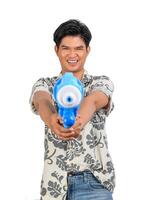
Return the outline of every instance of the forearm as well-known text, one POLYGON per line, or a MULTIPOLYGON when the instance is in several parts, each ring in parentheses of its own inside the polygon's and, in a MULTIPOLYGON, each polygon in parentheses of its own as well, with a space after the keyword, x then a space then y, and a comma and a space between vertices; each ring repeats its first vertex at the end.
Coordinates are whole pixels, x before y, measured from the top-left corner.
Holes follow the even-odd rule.
POLYGON ((39 103, 38 112, 41 118, 48 127, 50 128, 50 118, 52 114, 56 113, 56 111, 49 101, 40 101, 39 103))
POLYGON ((104 94, 103 93, 98 91, 99 92, 95 92, 89 95, 83 99, 79 109, 78 113, 81 117, 82 125, 83 128, 87 122, 90 121, 90 120, 95 112, 104 107, 108 104, 108 97, 104 94))
POLYGON ((52 114, 56 113, 56 110, 50 97, 46 92, 40 91, 38 93, 37 91, 34 95, 34 104, 41 118, 48 127, 50 128, 50 118, 52 114))
POLYGON ((86 124, 92 117, 95 111, 96 111, 96 107, 94 101, 93 103, 89 97, 85 97, 87 98, 84 98, 80 106, 80 108, 78 112, 78 113, 81 117, 82 127, 83 128, 86 124))

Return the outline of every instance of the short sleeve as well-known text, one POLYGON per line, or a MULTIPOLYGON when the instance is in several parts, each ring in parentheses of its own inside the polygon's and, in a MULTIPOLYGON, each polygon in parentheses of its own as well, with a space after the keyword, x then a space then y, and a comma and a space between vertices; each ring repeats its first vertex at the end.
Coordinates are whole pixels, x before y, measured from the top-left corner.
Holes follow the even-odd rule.
POLYGON ((97 91, 101 91, 102 92, 109 97, 109 103, 106 109, 103 109, 105 112, 106 115, 107 117, 114 108, 114 104, 112 100, 112 96, 114 91, 114 85, 112 81, 111 81, 109 77, 105 76, 95 76, 94 75, 93 80, 91 88, 91 92, 97 91))
POLYGON ((43 91, 47 92, 51 95, 52 86, 50 78, 45 78, 47 79, 43 78, 39 78, 41 79, 37 80, 35 84, 33 85, 32 90, 29 101, 31 108, 32 112, 36 114, 38 114, 38 113, 34 105, 33 100, 33 99, 35 92, 39 91, 43 91))

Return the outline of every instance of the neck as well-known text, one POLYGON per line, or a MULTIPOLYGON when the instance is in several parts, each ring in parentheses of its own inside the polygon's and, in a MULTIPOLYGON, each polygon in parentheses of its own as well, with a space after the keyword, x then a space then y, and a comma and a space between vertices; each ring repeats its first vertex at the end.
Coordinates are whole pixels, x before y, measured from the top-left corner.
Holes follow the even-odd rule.
MULTIPOLYGON (((84 77, 83 76, 85 70, 83 69, 79 70, 81 71, 72 72, 75 77, 80 80, 84 77)), ((61 73, 63 74, 67 71, 63 71, 61 73)))
POLYGON ((84 72, 84 69, 80 70, 82 71, 77 72, 73 72, 73 74, 77 79, 81 80, 83 76, 84 72))

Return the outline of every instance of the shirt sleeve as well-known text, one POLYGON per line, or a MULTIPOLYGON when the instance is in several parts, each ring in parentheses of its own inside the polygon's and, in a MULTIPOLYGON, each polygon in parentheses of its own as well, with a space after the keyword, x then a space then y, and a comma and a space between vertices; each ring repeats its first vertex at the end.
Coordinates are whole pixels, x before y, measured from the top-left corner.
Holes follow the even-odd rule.
POLYGON ((50 78, 44 79, 46 78, 39 78, 41 79, 37 80, 35 84, 33 85, 32 90, 29 101, 31 109, 34 114, 38 114, 38 112, 35 107, 33 101, 33 99, 35 92, 39 91, 43 91, 48 92, 49 95, 51 95, 52 86, 50 78))
POLYGON ((94 77, 91 89, 91 92, 97 91, 101 91, 102 92, 106 95, 108 96, 109 100, 109 102, 107 108, 103 109, 105 108, 101 109, 104 110, 107 117, 109 115, 114 108, 114 104, 112 100, 112 96, 114 91, 114 85, 112 81, 111 81, 109 77, 105 76, 97 76, 95 77, 94 77))

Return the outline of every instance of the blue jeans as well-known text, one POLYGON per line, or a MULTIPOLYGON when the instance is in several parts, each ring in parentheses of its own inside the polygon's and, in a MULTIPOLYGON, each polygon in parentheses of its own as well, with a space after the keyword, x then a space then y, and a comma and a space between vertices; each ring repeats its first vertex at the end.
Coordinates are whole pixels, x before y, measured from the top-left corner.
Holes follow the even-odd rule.
POLYGON ((77 172, 73 174, 68 174, 68 188, 66 200, 113 200, 112 196, 112 192, 108 191, 96 178, 90 171, 85 171, 81 172, 77 172))

